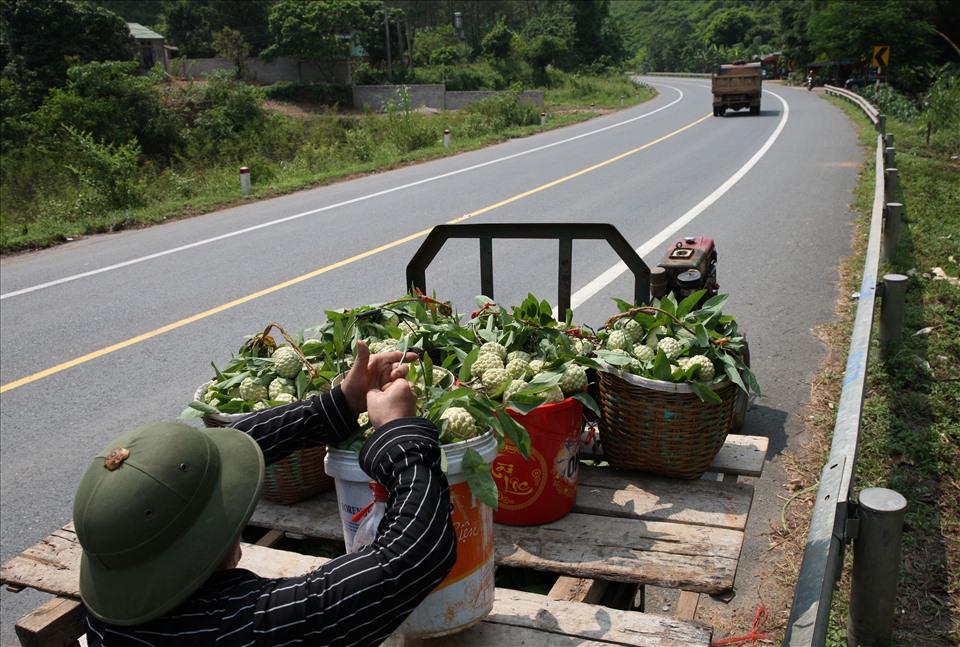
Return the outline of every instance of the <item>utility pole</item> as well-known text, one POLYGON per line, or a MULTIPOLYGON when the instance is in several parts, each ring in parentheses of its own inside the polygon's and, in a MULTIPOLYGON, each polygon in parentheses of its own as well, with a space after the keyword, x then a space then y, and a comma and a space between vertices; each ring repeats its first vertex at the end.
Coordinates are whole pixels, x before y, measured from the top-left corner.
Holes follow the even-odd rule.
POLYGON ((386 0, 383 3, 384 27, 387 67, 387 72, 388 80, 392 81, 392 66, 389 27, 389 25, 386 0))

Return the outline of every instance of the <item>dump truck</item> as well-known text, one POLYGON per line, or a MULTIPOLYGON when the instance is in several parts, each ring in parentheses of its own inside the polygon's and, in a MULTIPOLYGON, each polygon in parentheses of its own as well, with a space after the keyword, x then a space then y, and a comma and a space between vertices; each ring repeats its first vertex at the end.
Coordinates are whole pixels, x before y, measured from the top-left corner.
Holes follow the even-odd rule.
POLYGON ((712 75, 713 115, 723 117, 727 109, 736 110, 749 108, 751 115, 758 115, 760 111, 762 73, 760 63, 735 62, 731 64, 724 64, 712 75))

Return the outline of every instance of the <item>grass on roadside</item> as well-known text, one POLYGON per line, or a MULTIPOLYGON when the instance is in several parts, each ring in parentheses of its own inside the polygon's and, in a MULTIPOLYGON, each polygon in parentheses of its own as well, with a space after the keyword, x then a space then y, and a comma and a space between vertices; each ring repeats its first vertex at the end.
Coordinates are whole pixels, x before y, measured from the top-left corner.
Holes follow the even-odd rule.
MULTIPOLYGON (((312 112, 276 110, 278 102, 264 102, 269 107, 256 130, 238 136, 234 147, 210 143, 162 169, 149 162, 137 164, 122 156, 123 151, 77 135, 79 145, 91 161, 91 171, 78 162, 80 183, 59 164, 50 167, 59 177, 36 171, 45 160, 24 158, 22 169, 35 169, 18 179, 12 166, 4 170, 10 180, 0 220, 0 252, 5 253, 44 247, 86 235, 140 227, 319 186, 353 176, 444 157, 579 122, 620 107, 620 96, 628 107, 648 100, 656 94, 651 88, 634 84, 624 76, 593 78, 559 73, 545 94, 545 108, 523 105, 512 91, 455 112, 430 113, 404 104, 389 107, 385 112, 339 113, 333 110, 312 112), (118 209, 105 208, 97 189, 109 183, 133 195, 138 206, 118 209), (241 196, 238 168, 248 166, 252 180, 251 196, 241 196), (48 178, 48 186, 36 187, 32 178, 48 178), (451 131, 451 146, 444 146, 444 130, 451 131), (546 125, 541 126, 541 110, 546 111, 546 125), (123 183, 115 181, 122 169, 123 183)), ((189 100, 189 89, 180 94, 189 100)))
MULTIPOLYGON (((908 647, 943 647, 960 644, 960 285, 955 278, 960 275, 960 165, 953 150, 926 145, 917 128, 888 118, 888 132, 894 134, 904 213, 898 248, 890 265, 881 268, 880 274, 897 273, 909 276, 902 339, 881 352, 876 340, 871 353, 860 433, 856 490, 883 486, 901 493, 908 501, 901 553, 901 565, 892 644, 908 647)), ((794 466, 799 485, 816 484, 829 446, 855 311, 848 295, 860 288, 874 187, 874 155, 869 154, 862 173, 854 208, 860 213, 855 231, 855 254, 844 263, 837 311, 841 321, 818 331, 832 351, 813 390, 813 409, 807 423, 820 438, 807 460, 794 466)), ((841 587, 834 595, 827 646, 846 646, 846 626, 849 613, 849 582, 852 552, 848 547, 841 587)), ((876 144, 874 129, 858 110, 842 100, 835 100, 860 127, 862 143, 872 151, 876 144)), ((803 550, 810 508, 791 514, 794 553, 803 550)), ((789 561, 798 569, 797 554, 789 561)))

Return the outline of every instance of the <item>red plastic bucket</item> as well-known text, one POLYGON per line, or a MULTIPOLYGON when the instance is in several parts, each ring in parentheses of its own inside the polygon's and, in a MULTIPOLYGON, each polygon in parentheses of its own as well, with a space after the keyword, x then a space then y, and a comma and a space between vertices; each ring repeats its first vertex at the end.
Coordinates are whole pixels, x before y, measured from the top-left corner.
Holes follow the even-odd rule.
POLYGON ((582 403, 572 397, 560 402, 542 405, 525 415, 508 408, 508 413, 529 432, 531 440, 531 453, 526 461, 509 439, 492 464, 491 471, 498 488, 498 509, 493 514, 493 521, 509 525, 534 525, 546 523, 560 518, 569 512, 575 504, 578 473, 580 439, 582 423, 582 403))

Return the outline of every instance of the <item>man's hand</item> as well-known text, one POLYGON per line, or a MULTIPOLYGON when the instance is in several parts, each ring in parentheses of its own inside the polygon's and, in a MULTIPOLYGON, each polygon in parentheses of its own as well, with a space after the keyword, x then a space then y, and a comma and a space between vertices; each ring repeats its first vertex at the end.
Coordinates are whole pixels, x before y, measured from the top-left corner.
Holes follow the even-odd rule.
POLYGON ((404 358, 400 351, 381 353, 371 355, 365 342, 358 340, 356 357, 341 386, 351 410, 357 414, 368 410, 368 393, 372 390, 380 391, 393 382, 405 377, 409 368, 406 363, 416 359, 416 353, 408 352, 404 358))
POLYGON ((416 415, 417 398, 410 382, 405 379, 401 378, 388 383, 383 389, 371 389, 367 394, 367 403, 370 422, 374 429, 379 429, 385 424, 394 420, 416 415))

